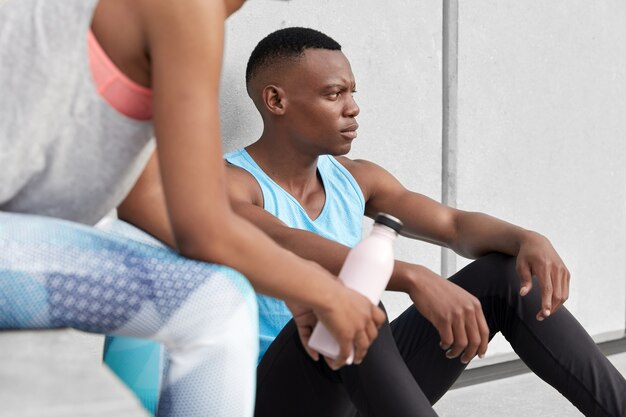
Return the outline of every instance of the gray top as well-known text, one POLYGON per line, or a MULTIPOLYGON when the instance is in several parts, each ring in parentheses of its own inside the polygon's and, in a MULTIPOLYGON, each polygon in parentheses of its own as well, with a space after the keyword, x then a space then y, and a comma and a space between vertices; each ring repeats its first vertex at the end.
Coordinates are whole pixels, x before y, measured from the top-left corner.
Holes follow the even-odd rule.
POLYGON ((149 156, 152 123, 132 120, 113 109, 98 94, 91 76, 87 52, 87 34, 97 0, 0 0, 0 210, 53 216, 93 225, 120 202, 132 186, 149 156))

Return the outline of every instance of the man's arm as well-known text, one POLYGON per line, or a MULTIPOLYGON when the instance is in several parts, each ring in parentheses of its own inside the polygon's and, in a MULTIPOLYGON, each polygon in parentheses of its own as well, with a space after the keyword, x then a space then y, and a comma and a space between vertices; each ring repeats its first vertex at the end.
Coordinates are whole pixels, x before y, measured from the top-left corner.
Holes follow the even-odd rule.
MULTIPOLYGON (((279 219, 271 214, 263 208, 263 198, 261 190, 255 178, 245 170, 231 164, 227 164, 226 172, 228 197, 234 212, 257 226, 281 246, 301 257, 317 263, 336 276, 339 272, 350 248, 339 243, 324 238, 314 233, 304 230, 289 227, 279 219)), ((317 359, 320 355, 308 347, 308 342, 317 321, 307 308, 288 303, 289 307, 293 314, 298 331, 304 347, 312 358, 317 359)))
POLYGON ((160 179, 157 154, 153 153, 136 183, 124 200, 117 208, 117 214, 120 219, 132 224, 155 237, 172 248, 176 248, 176 243, 171 229, 160 179))
MULTIPOLYGON (((404 262, 396 261, 387 290, 408 292, 418 309, 438 330, 441 336, 441 347, 447 351, 448 358, 455 358, 461 355, 461 361, 467 363, 476 355, 484 356, 487 348, 489 333, 479 301, 461 288, 443 279, 425 267, 404 262)), ((255 224, 282 246, 302 257, 316 262, 337 276, 351 248, 311 232, 289 227, 279 219, 263 209, 263 197, 259 186, 253 176, 243 169, 233 166, 228 166, 227 171, 229 198, 235 212, 255 224)), ((298 323, 300 333, 304 340, 308 340, 313 323, 298 323)))
POLYGON ((404 224, 403 235, 445 246, 466 257, 475 258, 491 252, 500 252, 517 257, 517 270, 522 282, 520 294, 524 297, 532 287, 532 276, 537 276, 542 295, 542 310, 536 315, 540 321, 557 310, 568 297, 570 274, 563 262, 547 238, 535 232, 530 231, 482 213, 463 211, 445 206, 425 196, 408 190, 394 177, 384 169, 370 162, 364 161, 352 161, 346 158, 339 159, 353 174, 366 195, 366 215, 373 216, 380 211, 390 213, 402 220, 404 224))
POLYGON ((317 263, 334 275, 338 274, 348 253, 350 248, 337 242, 330 240, 310 231, 292 228, 263 208, 263 198, 261 190, 255 178, 249 173, 243 169, 229 164, 226 171, 227 175, 228 193, 231 206, 235 212, 257 226, 281 246, 303 258, 311 260, 317 263))
MULTIPOLYGON (((332 282, 332 290, 340 300, 326 300, 325 291, 318 291, 315 285, 308 289, 302 283, 304 278, 310 278, 313 285, 316 277, 312 274, 298 276, 293 280, 295 285, 300 285, 298 292, 309 292, 306 297, 285 297, 292 307, 295 301, 307 305, 307 315, 300 320, 322 320, 341 342, 342 350, 336 361, 329 361, 329 365, 334 368, 342 366, 355 346, 354 359, 356 363, 360 362, 366 353, 367 347, 377 336, 377 328, 384 320, 384 313, 363 297, 341 285, 337 285, 329 274, 313 262, 305 262, 312 267, 308 272, 324 272, 319 276, 323 279, 329 278, 332 282), (361 331, 353 332, 364 313, 363 308, 369 309, 365 316, 373 317, 373 322, 366 323, 361 331), (326 311, 318 307, 313 307, 306 302, 307 297, 317 306, 327 305, 332 308, 326 311)), ((176 245, 168 216, 163 189, 161 185, 158 160, 155 153, 150 160, 136 184, 118 208, 118 217, 142 229, 176 249, 176 245)), ((281 259, 281 263, 293 263, 294 259, 301 263, 299 259, 281 248, 271 260, 281 259)), ((285 288, 277 288, 279 280, 266 291, 261 288, 264 293, 274 294, 278 298, 283 298, 285 288)), ((270 245, 278 247, 264 235, 259 235, 264 239, 256 239, 256 245, 270 245)), ((282 267, 279 263, 273 267, 274 274, 278 279, 282 267)), ((241 257, 245 263, 249 257, 243 251, 241 257)), ((272 262, 265 262, 266 267, 272 268, 272 262)), ((313 357, 317 359, 316 352, 310 352, 313 357)), ((259 233, 258 228, 248 229, 259 233)), ((318 282, 318 288, 324 282, 318 282)), ((254 286, 256 280, 251 280, 254 286)), ((306 268, 299 272, 304 273, 306 268)))

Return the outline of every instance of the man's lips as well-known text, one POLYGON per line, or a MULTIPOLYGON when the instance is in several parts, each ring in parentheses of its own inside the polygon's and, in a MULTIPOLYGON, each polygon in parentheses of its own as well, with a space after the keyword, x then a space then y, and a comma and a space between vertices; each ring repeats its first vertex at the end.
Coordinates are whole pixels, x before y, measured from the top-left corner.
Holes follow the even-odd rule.
POLYGON ((345 128, 340 131, 343 136, 348 138, 351 139, 355 139, 357 136, 357 130, 359 126, 357 123, 354 123, 345 128))

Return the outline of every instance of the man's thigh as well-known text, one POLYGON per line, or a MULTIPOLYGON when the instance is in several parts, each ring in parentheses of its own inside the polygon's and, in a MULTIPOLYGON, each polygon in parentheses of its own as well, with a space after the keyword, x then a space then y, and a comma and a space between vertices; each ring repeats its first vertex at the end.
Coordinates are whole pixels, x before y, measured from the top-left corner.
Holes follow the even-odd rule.
POLYGON ((310 417, 353 417, 358 409, 361 417, 371 417, 392 416, 396 417, 435 416, 428 400, 416 382, 397 348, 389 323, 383 324, 376 339, 369 348, 367 356, 360 365, 346 366, 336 372, 331 370, 323 360, 316 362, 309 358, 301 345, 295 325, 291 321, 271 346, 258 368, 257 404, 256 417, 263 417, 310 417))
POLYGON ((332 371, 321 358, 317 363, 309 357, 302 346, 293 319, 283 329, 264 355, 257 369, 257 391, 255 417, 317 417, 321 416, 330 417, 350 417, 354 415, 355 409, 338 374, 332 371))

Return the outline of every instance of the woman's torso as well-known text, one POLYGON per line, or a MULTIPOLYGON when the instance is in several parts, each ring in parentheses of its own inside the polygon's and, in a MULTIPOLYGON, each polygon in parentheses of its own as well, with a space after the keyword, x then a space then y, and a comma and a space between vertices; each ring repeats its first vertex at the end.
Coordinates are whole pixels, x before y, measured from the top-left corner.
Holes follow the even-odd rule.
POLYGON ((97 0, 8 0, 0 4, 0 77, 2 81, 0 95, 0 210, 47 215, 92 224, 117 205, 129 190, 143 167, 150 151, 152 122, 134 120, 113 109, 98 93, 91 75, 88 58, 87 36, 97 0))

